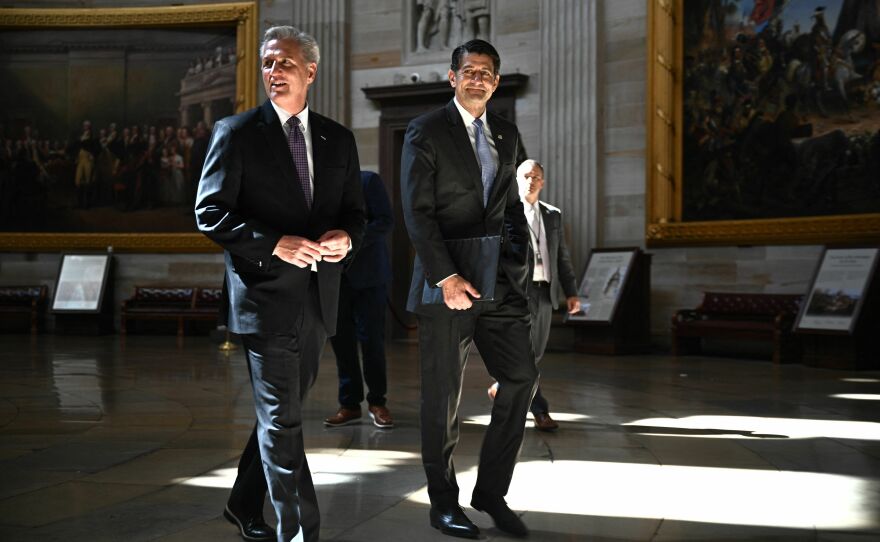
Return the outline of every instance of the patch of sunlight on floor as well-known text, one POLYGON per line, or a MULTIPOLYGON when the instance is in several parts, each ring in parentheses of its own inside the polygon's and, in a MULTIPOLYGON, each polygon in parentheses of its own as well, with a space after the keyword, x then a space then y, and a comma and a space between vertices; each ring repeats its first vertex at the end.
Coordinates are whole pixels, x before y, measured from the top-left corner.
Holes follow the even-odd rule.
POLYGON ((835 398, 855 400, 880 401, 880 394, 834 394, 829 397, 835 398))
POLYGON ((178 478, 171 480, 172 484, 176 484, 201 487, 214 488, 224 488, 231 489, 237 474, 237 468, 222 468, 213 470, 199 476, 188 478, 178 478))
POLYGON ((330 449, 307 449, 307 457, 315 486, 324 485, 342 484, 356 480, 358 474, 364 474, 390 472, 397 466, 404 464, 421 464, 420 454, 390 450, 330 449))
POLYGON ((870 422, 838 420, 822 420, 736 416, 718 416, 702 415, 679 418, 650 418, 630 422, 622 425, 645 428, 638 433, 668 436, 714 438, 774 438, 789 439, 830 438, 868 440, 880 440, 880 423, 870 422), (678 435, 665 429, 680 429, 684 431, 678 435), (652 433, 652 429, 659 430, 652 433), (705 435, 698 432, 705 431, 705 435))
MULTIPOLYGON (((833 530, 880 528, 875 512, 880 506, 880 483, 856 477, 818 473, 703 467, 673 466, 567 460, 563 461, 527 461, 518 463, 507 499, 512 509, 545 513, 676 520, 708 523, 833 530), (553 490, 536 491, 541 487, 553 490)), ((457 474, 461 503, 468 504, 476 479, 476 468, 457 474)), ((428 504, 427 489, 423 488, 408 497, 412 501, 428 504)))
MULTIPOLYGON (((552 418, 558 422, 565 422, 565 423, 582 421, 590 418, 590 416, 575 413, 551 412, 552 418)), ((487 414, 485 415, 472 416, 464 418, 462 423, 467 424, 488 426, 491 416, 487 414)), ((526 427, 534 427, 534 420, 533 416, 530 412, 527 417, 526 427)))
MULTIPOLYGON (((420 455, 415 453, 389 450, 325 449, 306 449, 307 457, 315 486, 328 485, 339 485, 355 481, 358 474, 390 472, 397 466, 403 464, 421 464, 420 455)), ((232 488, 237 472, 237 468, 223 468, 214 470, 196 477, 174 479, 171 483, 194 486, 217 488, 232 488)))

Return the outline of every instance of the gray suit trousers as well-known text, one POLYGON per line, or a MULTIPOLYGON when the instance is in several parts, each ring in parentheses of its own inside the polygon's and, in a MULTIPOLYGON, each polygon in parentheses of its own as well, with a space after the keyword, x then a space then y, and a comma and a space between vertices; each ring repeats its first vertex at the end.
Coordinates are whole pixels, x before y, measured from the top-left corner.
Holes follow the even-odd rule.
POLYGON ((278 542, 289 542, 302 531, 302 540, 313 542, 319 540, 320 520, 317 499, 305 453, 302 428, 302 402, 317 377, 318 363, 327 335, 321 316, 317 282, 312 276, 306 302, 289 332, 278 334, 252 334, 242 336, 251 376, 257 420, 256 432, 271 504, 276 513, 278 542))

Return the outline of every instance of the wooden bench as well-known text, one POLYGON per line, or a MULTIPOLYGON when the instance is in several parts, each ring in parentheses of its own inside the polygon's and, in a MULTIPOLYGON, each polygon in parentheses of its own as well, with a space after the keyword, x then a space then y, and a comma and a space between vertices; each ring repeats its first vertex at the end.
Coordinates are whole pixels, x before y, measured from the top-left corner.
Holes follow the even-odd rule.
POLYGON ((31 334, 37 334, 47 302, 47 288, 44 284, 38 286, 0 286, 0 314, 10 315, 12 319, 26 320, 31 334))
POLYGON ((122 335, 127 334, 129 320, 175 320, 177 324, 177 336, 183 336, 186 321, 218 321, 222 299, 222 289, 210 287, 178 286, 167 287, 153 286, 136 286, 134 295, 122 302, 120 317, 120 331, 122 335))
POLYGON ((773 342, 773 362, 778 363, 795 362, 800 360, 800 342, 793 332, 793 324, 800 308, 803 296, 795 294, 741 293, 704 292, 701 304, 694 310, 678 310, 672 319, 672 353, 677 356, 689 353, 699 352, 702 338, 717 338, 773 342))

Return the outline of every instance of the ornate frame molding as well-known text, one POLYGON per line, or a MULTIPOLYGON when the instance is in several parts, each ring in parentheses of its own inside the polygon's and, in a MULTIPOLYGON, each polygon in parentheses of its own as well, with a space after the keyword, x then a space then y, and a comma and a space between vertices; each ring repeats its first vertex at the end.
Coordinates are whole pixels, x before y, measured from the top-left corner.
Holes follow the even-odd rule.
MULTIPOLYGON (((258 38, 257 3, 252 1, 231 3, 165 7, 28 9, 18 8, 0 9, 0 28, 32 29, 97 27, 124 28, 150 28, 192 26, 234 26, 236 30, 236 113, 255 106, 257 98, 258 66, 256 50, 258 38)), ((219 248, 202 235, 194 233, 150 234, 121 234, 99 233, 69 234, 60 233, 0 233, 0 251, 39 252, 62 250, 78 250, 105 249, 111 245, 117 252, 217 252, 219 248)))
POLYGON ((880 213, 772 219, 682 222, 682 193, 683 179, 681 134, 683 127, 683 25, 684 0, 648 0, 648 39, 646 119, 647 137, 646 174, 646 245, 654 246, 701 245, 876 243, 880 239, 880 213))

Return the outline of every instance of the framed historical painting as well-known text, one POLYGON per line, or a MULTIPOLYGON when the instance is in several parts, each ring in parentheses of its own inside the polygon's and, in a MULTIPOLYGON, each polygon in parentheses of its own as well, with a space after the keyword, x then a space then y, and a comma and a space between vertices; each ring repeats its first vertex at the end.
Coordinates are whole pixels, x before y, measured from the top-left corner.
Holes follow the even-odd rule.
POLYGON ((102 307, 102 302, 106 288, 111 265, 111 254, 63 254, 55 287, 53 300, 51 308, 54 313, 99 313, 102 307))
POLYGON ((197 232, 193 212, 194 197, 213 124, 219 119, 255 105, 258 71, 256 2, 146 8, 36 9, 0 9, 0 103, 4 103, 0 117, 0 250, 28 251, 112 248, 117 251, 198 252, 218 250, 213 244, 197 232))
POLYGON ((649 0, 646 241, 648 245, 781 244, 873 243, 880 239, 880 16, 874 2, 844 0, 649 0))
POLYGON ((852 333, 860 313, 878 265, 880 249, 874 248, 828 248, 824 250, 795 325, 795 331, 842 333, 852 333))
POLYGON ((635 248, 607 248, 591 250, 587 265, 578 289, 578 294, 582 308, 581 312, 565 316, 567 321, 576 321, 612 323, 622 293, 629 277, 634 260, 639 249, 635 248))

